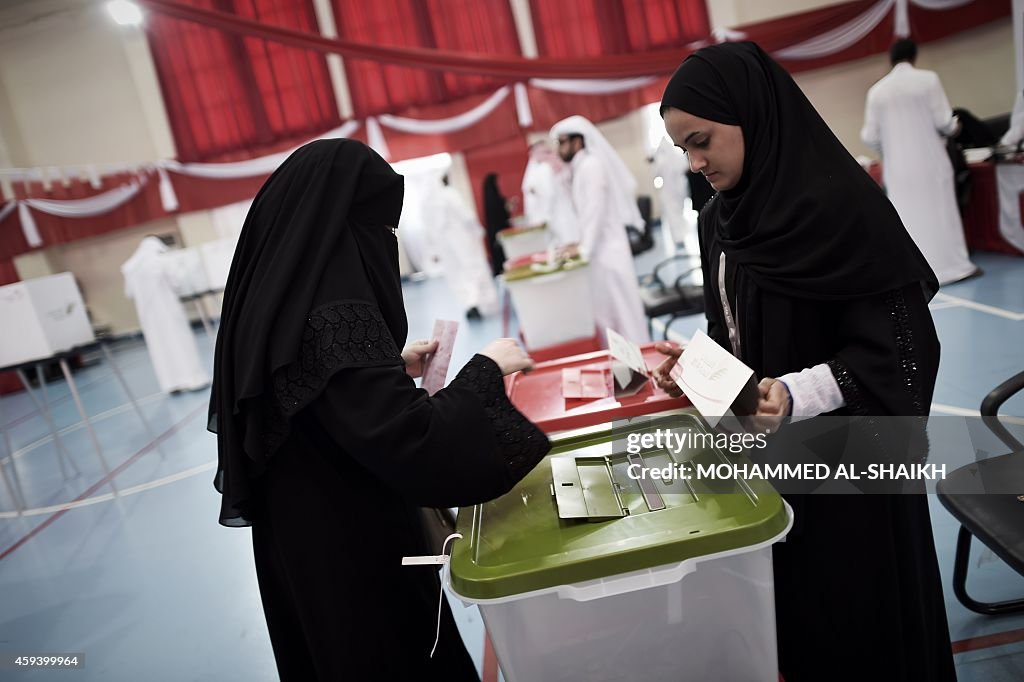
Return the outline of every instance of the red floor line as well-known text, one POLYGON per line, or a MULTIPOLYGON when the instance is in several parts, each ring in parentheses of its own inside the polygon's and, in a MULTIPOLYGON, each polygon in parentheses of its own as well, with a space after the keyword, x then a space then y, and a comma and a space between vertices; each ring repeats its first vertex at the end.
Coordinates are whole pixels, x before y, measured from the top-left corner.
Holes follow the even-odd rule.
POLYGON ((484 649, 482 678, 480 682, 498 682, 498 666, 496 657, 489 636, 485 630, 484 635, 484 649))
MULTIPOLYGON (((202 404, 164 432, 151 441, 116 468, 74 499, 74 503, 85 499, 104 486, 148 452, 153 449, 161 442, 176 432, 185 424, 207 409, 207 404, 202 404)), ((32 530, 3 551, 0 555, 0 562, 52 524, 70 509, 64 509, 54 513, 32 530)))
POLYGON ((1013 643, 1024 642, 1024 628, 999 633, 963 639, 952 643, 952 648, 954 654, 980 650, 1013 643))

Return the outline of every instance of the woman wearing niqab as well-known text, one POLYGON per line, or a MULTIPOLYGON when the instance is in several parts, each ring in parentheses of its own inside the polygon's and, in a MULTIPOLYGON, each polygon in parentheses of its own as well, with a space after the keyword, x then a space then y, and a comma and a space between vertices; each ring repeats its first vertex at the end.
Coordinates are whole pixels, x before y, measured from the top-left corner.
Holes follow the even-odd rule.
MULTIPOLYGON (((692 169, 703 173, 718 192, 700 214, 699 229, 709 335, 762 376, 760 406, 782 405, 776 414, 807 417, 819 414, 921 417, 929 411, 938 366, 939 345, 926 303, 937 290, 937 280, 884 195, 833 134, 790 76, 754 43, 729 43, 701 49, 685 60, 669 82, 662 101, 662 114, 672 140, 688 152, 692 169)), ((947 681, 956 679, 926 497, 922 495, 787 495, 796 522, 786 541, 773 548, 779 667, 787 682, 831 680, 947 681)), ((657 373, 662 384, 665 364, 657 373)))
POLYGON ((483 195, 485 226, 491 263, 492 275, 497 276, 503 272, 506 258, 501 244, 498 238, 498 233, 510 226, 510 216, 507 206, 506 198, 502 195, 498 183, 498 177, 496 173, 489 173, 484 177, 483 188, 483 195))
POLYGON ((504 392, 502 374, 529 366, 528 359, 508 340, 496 341, 471 360, 446 387, 432 396, 415 386, 410 374, 430 344, 419 344, 419 352, 401 351, 407 335, 394 230, 401 212, 404 182, 385 161, 360 141, 322 139, 294 152, 262 187, 245 221, 226 286, 210 409, 210 428, 217 433, 219 461, 215 484, 222 497, 220 520, 226 526, 251 526, 257 577, 281 680, 476 680, 475 670, 445 606, 438 649, 431 659, 440 587, 436 570, 402 566, 402 557, 439 553, 429 542, 421 507, 469 506, 503 495, 548 452, 547 438, 511 406, 504 392))

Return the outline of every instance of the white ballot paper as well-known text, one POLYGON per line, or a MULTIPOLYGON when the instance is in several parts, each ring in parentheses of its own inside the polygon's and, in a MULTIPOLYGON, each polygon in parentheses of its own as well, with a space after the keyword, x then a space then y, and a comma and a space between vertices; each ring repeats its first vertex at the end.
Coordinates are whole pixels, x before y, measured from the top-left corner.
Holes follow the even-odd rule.
POLYGON ((613 373, 615 393, 616 397, 625 396, 634 394, 642 388, 648 380, 650 375, 643 357, 643 353, 638 345, 624 337, 610 328, 606 328, 609 350, 612 359, 611 368, 613 373))
POLYGON ((755 411, 758 397, 756 379, 754 371, 716 343, 705 333, 698 329, 670 374, 672 378, 712 428, 716 426, 721 417, 729 414, 746 415, 755 411))
POLYGON ((428 394, 433 395, 444 386, 454 346, 459 324, 454 321, 436 320, 433 331, 432 340, 436 339, 439 343, 437 351, 428 355, 424 362, 424 368, 421 386, 428 394))

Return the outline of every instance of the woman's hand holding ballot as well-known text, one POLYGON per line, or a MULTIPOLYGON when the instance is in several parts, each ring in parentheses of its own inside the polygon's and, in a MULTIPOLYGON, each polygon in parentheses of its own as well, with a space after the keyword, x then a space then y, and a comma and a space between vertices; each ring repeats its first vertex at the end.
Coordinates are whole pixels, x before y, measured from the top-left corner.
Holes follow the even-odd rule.
MULTIPOLYGON (((792 412, 792 399, 788 388, 786 384, 774 378, 766 377, 758 383, 758 399, 756 412, 750 416, 777 419, 790 416, 792 412)), ((656 342, 655 349, 668 357, 652 372, 655 382, 659 388, 673 397, 679 397, 684 394, 670 374, 672 370, 682 355, 683 349, 677 345, 667 342, 656 342)))
POLYGON ((668 357, 654 369, 653 375, 656 385, 662 390, 672 397, 680 397, 683 395, 682 391, 676 383, 670 376, 670 372, 677 363, 683 352, 682 347, 665 341, 655 343, 655 349, 668 357))
POLYGON ((437 351, 438 347, 438 341, 436 340, 419 340, 408 344, 401 353, 401 356, 406 368, 406 373, 413 378, 418 378, 422 376, 424 369, 424 361, 426 356, 437 351))
POLYGON ((529 371, 535 366, 533 361, 513 338, 500 338, 487 345, 479 354, 489 358, 497 364, 503 375, 508 375, 518 371, 529 371))

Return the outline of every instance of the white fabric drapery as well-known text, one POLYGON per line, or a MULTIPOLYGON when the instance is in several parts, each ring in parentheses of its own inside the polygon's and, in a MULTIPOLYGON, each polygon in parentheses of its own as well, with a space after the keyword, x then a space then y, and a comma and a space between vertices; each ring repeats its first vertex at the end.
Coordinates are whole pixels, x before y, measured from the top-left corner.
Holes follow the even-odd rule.
POLYGON ((71 218, 92 217, 108 213, 132 199, 142 188, 147 182, 132 181, 130 184, 118 187, 98 195, 80 199, 59 200, 29 199, 18 200, 18 204, 23 204, 41 212, 60 217, 71 218))
MULTIPOLYGON (((922 8, 935 11, 942 11, 949 10, 964 6, 975 0, 910 0, 911 3, 922 8)), ((906 0, 898 0, 902 2, 906 0)))
POLYGON ((455 132, 475 125, 492 113, 507 97, 510 90, 509 86, 503 86, 484 102, 465 112, 452 117, 440 119, 416 119, 383 114, 377 117, 380 124, 399 131, 416 134, 445 134, 455 132))
POLYGON ((22 230, 28 244, 32 247, 37 247, 42 245, 42 239, 28 206, 23 201, 16 202, 19 213, 19 220, 21 224, 22 230))
POLYGON ((539 89, 568 94, 596 95, 601 94, 615 94, 641 88, 654 83, 658 78, 652 76, 620 79, 529 79, 529 85, 539 89))
POLYGON ((517 82, 514 86, 514 92, 518 122, 521 127, 528 128, 533 125, 533 121, 532 110, 529 102, 528 93, 525 85, 517 82))
POLYGON ((875 29, 894 7, 896 0, 882 0, 858 17, 845 24, 814 38, 776 52, 774 56, 784 59, 815 59, 839 52, 850 47, 862 39, 875 29))
MULTIPOLYGON (((272 174, 288 156, 295 151, 296 147, 285 151, 244 161, 221 163, 182 163, 172 160, 159 161, 156 167, 181 174, 211 179, 233 179, 272 174)), ((348 121, 343 125, 327 132, 315 139, 322 139, 338 137, 348 137, 361 127, 358 121, 348 121)))
POLYGON ((379 123, 376 118, 371 117, 366 120, 367 144, 377 152, 380 156, 386 160, 390 160, 390 151, 388 147, 379 123))
POLYGON ((0 207, 0 223, 11 213, 17 208, 17 201, 9 201, 4 204, 3 207, 0 207))
POLYGON ((127 185, 118 187, 98 195, 81 199, 59 200, 31 199, 13 200, 0 210, 0 223, 17 207, 22 230, 28 244, 33 247, 40 247, 43 242, 31 212, 30 208, 47 214, 65 218, 78 218, 99 216, 111 212, 137 195, 147 181, 144 175, 141 181, 133 181, 127 185))

